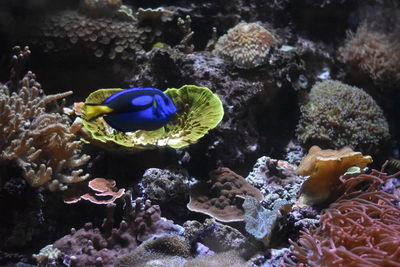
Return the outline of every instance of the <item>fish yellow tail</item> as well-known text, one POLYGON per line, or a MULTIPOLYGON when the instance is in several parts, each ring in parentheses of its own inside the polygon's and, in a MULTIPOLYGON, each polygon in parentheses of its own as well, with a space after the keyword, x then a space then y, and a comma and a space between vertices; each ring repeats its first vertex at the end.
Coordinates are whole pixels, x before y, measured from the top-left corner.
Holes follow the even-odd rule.
POLYGON ((111 113, 113 110, 113 109, 105 105, 93 104, 85 104, 83 109, 82 110, 82 115, 83 119, 88 120, 86 121, 91 121, 101 116, 111 113))

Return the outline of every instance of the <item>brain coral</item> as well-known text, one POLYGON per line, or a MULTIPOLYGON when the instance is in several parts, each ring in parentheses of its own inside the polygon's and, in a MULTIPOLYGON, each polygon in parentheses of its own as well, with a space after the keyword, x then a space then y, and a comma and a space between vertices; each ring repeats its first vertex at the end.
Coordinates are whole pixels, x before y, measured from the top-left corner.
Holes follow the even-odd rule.
POLYGON ((220 37, 215 46, 213 53, 227 59, 232 61, 235 66, 239 68, 248 69, 262 65, 265 61, 271 46, 275 41, 274 35, 258 24, 241 22, 233 28, 227 31, 228 33, 220 37))
POLYGON ((353 148, 366 149, 372 145, 377 145, 389 137, 389 133, 388 124, 381 109, 376 103, 373 98, 361 89, 347 85, 338 81, 329 80, 316 83, 309 94, 309 98, 307 103, 301 107, 301 117, 296 130, 297 136, 302 142, 312 144, 318 143, 330 146, 336 148, 340 148, 344 146, 349 146, 353 148))
POLYGON ((363 25, 358 28, 356 33, 349 33, 344 45, 340 49, 340 60, 348 65, 352 74, 362 73, 367 75, 375 81, 392 80, 398 80, 400 77, 400 65, 398 64, 400 60, 400 43, 387 34, 371 30, 367 25, 363 25))
POLYGON ((133 58, 136 50, 141 50, 145 44, 151 43, 156 35, 161 35, 160 31, 153 32, 153 28, 149 26, 139 27, 137 20, 129 21, 124 21, 116 18, 104 17, 93 18, 83 15, 76 11, 68 10, 44 17, 39 23, 33 25, 33 29, 31 32, 32 41, 36 44, 43 46, 45 51, 50 51, 55 52, 75 49, 79 51, 89 51, 97 58, 106 57, 113 59, 115 58, 124 60, 133 58))

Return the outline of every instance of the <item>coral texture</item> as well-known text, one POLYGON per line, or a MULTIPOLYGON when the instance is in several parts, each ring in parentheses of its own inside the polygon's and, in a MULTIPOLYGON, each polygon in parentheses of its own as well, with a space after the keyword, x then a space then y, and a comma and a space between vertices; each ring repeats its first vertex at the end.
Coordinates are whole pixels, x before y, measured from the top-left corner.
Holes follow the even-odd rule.
MULTIPOLYGON (((130 148, 149 149, 166 146, 177 148, 183 147, 194 143, 203 136, 211 129, 217 126, 222 119, 224 112, 222 104, 217 95, 207 88, 191 85, 184 85, 180 89, 168 88, 165 92, 173 101, 177 109, 177 113, 174 119, 163 127, 153 131, 147 131, 141 130, 126 133, 115 130, 104 121, 101 117, 93 121, 85 121, 86 115, 85 105, 81 109, 84 128, 89 134, 88 140, 105 146, 109 145, 111 149, 116 145, 130 148)), ((113 89, 102 90, 100 89, 89 95, 84 103, 100 103, 113 94, 123 89, 113 89)))
POLYGON ((142 244, 131 253, 122 256, 116 261, 115 265, 119 267, 140 266, 183 266, 185 260, 179 258, 189 258, 191 253, 190 252, 191 248, 189 242, 175 235, 168 235, 170 236, 165 236, 143 242, 142 244), (172 265, 168 265, 174 263, 170 261, 177 261, 172 265), (179 262, 183 262, 182 264, 178 264, 179 262))
POLYGON ((370 29, 368 25, 364 24, 359 26, 356 33, 349 33, 343 46, 339 51, 341 61, 350 67, 351 72, 356 75, 360 73, 368 75, 373 80, 378 82, 387 81, 395 81, 400 79, 400 67, 398 63, 400 60, 400 42, 393 36, 370 29))
POLYGON ((44 50, 53 52, 62 51, 69 51, 73 50, 77 51, 90 53, 98 58, 104 57, 113 60, 113 59, 132 60, 135 56, 136 51, 143 49, 143 46, 152 42, 156 35, 161 35, 160 31, 154 32, 152 26, 139 26, 136 20, 132 21, 124 21, 117 18, 102 17, 94 18, 85 16, 76 11, 69 10, 44 17, 40 23, 34 25, 31 33, 33 43, 43 46, 44 50))
POLYGON ((334 263, 338 266, 357 266, 361 265, 370 266, 398 266, 400 259, 400 248, 394 244, 400 243, 400 224, 398 219, 400 215, 399 198, 385 192, 379 191, 379 187, 388 179, 398 176, 398 173, 391 176, 374 170, 371 174, 362 174, 344 181, 346 193, 341 200, 333 204, 325 211, 320 220, 320 226, 314 230, 303 232, 298 244, 291 242, 294 246, 294 255, 298 263, 320 266, 334 263), (357 186, 368 180, 365 191, 356 190, 357 186))
POLYGON ((55 105, 56 101, 72 94, 72 92, 68 92, 46 96, 37 81, 35 74, 29 72, 17 83, 10 82, 6 85, 0 85, 0 161, 15 161, 22 170, 23 177, 27 180, 30 185, 36 187, 44 185, 53 191, 67 189, 68 184, 80 182, 87 178, 89 174, 83 174, 83 169, 76 169, 89 161, 89 156, 80 154, 82 145, 75 135, 80 126, 72 124, 67 116, 55 111, 48 111, 49 105, 55 105), (16 91, 10 91, 9 87, 14 89, 16 91))
POLYGON ((228 33, 220 37, 215 46, 213 53, 232 61, 235 66, 239 68, 248 69, 259 66, 265 63, 271 46, 276 40, 272 33, 271 33, 263 27, 255 23, 248 23, 242 22, 237 25, 228 31, 228 33))
POLYGON ((243 204, 243 208, 245 212, 244 221, 246 225, 245 226, 246 231, 252 235, 257 239, 262 241, 266 246, 270 246, 271 239, 274 229, 277 225, 279 220, 282 215, 281 210, 286 213, 290 211, 292 206, 289 202, 285 201, 278 201, 275 205, 272 210, 268 210, 264 208, 258 200, 250 196, 246 196, 243 204))
POLYGON ((249 248, 254 248, 254 247, 248 238, 243 235, 240 231, 228 225, 223 224, 209 218, 205 220, 202 224, 196 221, 186 221, 183 226, 186 229, 184 234, 187 239, 192 242, 199 242, 215 252, 223 252, 231 250, 249 248))
POLYGON ((298 197, 298 193, 301 187, 302 182, 306 179, 296 174, 296 166, 291 164, 286 161, 273 159, 269 157, 263 156, 257 160, 252 170, 246 178, 248 182, 260 190, 264 196, 263 202, 268 209, 272 211, 275 202, 284 201, 295 203, 298 197))
POLYGON ((210 179, 206 182, 201 182, 193 186, 190 193, 190 201, 187 206, 189 210, 206 214, 220 221, 226 222, 241 221, 244 219, 244 213, 241 204, 245 195, 250 195, 259 200, 263 199, 261 192, 256 188, 251 185, 242 177, 227 168, 219 168, 209 174, 210 179))
POLYGON ((120 8, 122 4, 122 0, 81 0, 80 3, 80 10, 85 14, 89 16, 97 17, 106 16, 113 16, 118 9, 120 8))
POLYGON ((301 107, 301 117, 296 130, 298 138, 304 143, 309 144, 322 144, 336 148, 340 148, 344 146, 349 146, 355 149, 366 149, 371 146, 375 147, 389 138, 389 133, 388 124, 382 110, 376 103, 373 98, 361 89, 347 85, 339 81, 328 80, 316 83, 311 90, 307 103, 301 107))
POLYGON ((162 217, 159 206, 152 205, 150 201, 144 201, 138 197, 132 204, 131 194, 128 191, 124 196, 125 203, 124 210, 126 220, 122 220, 118 228, 114 228, 114 212, 115 204, 111 204, 107 205, 107 216, 104 220, 102 226, 102 231, 97 228, 93 228, 93 223, 86 223, 84 228, 78 230, 72 229, 70 234, 54 242, 53 246, 65 254, 64 261, 73 266, 93 266, 103 264, 103 266, 113 265, 117 257, 132 251, 139 243, 161 235, 180 234, 183 232, 183 228, 162 217))
POLYGON ((314 205, 323 203, 327 201, 332 201, 340 195, 342 181, 339 178, 351 167, 356 166, 360 168, 365 168, 373 159, 369 156, 363 156, 361 152, 355 152, 350 148, 346 147, 339 150, 323 150, 317 146, 312 146, 309 151, 308 154, 304 157, 297 170, 298 175, 311 175, 303 184, 300 190, 298 205, 314 205))
POLYGON ((186 200, 188 196, 189 190, 189 175, 186 170, 182 169, 165 169, 151 168, 146 170, 143 176, 141 183, 143 186, 145 195, 150 199, 159 201, 164 202, 174 200, 186 200))

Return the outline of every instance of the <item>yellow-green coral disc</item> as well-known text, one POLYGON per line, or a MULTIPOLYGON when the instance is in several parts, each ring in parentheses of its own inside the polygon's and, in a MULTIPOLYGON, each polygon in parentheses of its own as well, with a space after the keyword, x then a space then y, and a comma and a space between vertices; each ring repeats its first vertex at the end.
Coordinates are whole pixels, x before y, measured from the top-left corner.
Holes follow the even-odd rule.
MULTIPOLYGON (((178 89, 170 88, 164 92, 172 99, 177 109, 177 113, 174 119, 162 128, 154 131, 147 131, 141 130, 126 133, 118 131, 109 126, 102 117, 90 122, 85 120, 85 105, 81 109, 83 125, 93 139, 109 145, 116 144, 126 147, 144 149, 167 146, 175 148, 183 147, 195 142, 202 137, 211 129, 217 126, 222 119, 224 113, 222 104, 217 95, 207 88, 191 85, 186 85, 178 89)), ((123 90, 121 89, 99 89, 88 96, 84 103, 100 103, 116 92, 123 90)))

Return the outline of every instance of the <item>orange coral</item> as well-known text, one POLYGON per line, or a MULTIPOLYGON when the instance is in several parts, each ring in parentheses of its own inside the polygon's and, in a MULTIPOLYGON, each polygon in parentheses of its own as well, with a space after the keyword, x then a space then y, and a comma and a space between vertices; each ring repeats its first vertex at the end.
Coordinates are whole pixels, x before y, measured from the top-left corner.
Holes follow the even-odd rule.
POLYGON ((125 189, 119 189, 119 190, 115 187, 116 183, 114 180, 101 178, 95 178, 89 182, 88 187, 95 192, 86 193, 81 190, 70 190, 65 192, 64 197, 64 202, 70 204, 78 202, 82 199, 87 200, 95 204, 108 204, 112 203, 117 199, 123 196, 125 192, 125 189))
POLYGON ((342 266, 399 266, 400 258, 400 223, 398 219, 400 216, 399 197, 380 191, 376 191, 385 180, 399 175, 399 173, 389 176, 384 173, 373 170, 371 174, 362 174, 344 181, 343 185, 346 189, 346 193, 341 200, 331 205, 320 218, 320 227, 314 230, 303 232, 298 243, 290 242, 294 247, 293 255, 297 261, 296 265, 325 266, 329 265, 342 266), (355 191, 355 186, 366 181, 370 181, 365 188, 366 192, 355 191))
POLYGON ((298 175, 310 175, 310 177, 304 182, 300 191, 299 205, 309 205, 320 204, 326 201, 329 201, 336 197, 341 186, 340 176, 345 173, 348 168, 355 166, 363 168, 373 161, 370 156, 363 156, 361 152, 354 152, 350 147, 345 147, 339 150, 323 150, 317 146, 314 146, 310 148, 308 155, 303 158, 297 171, 298 175))

